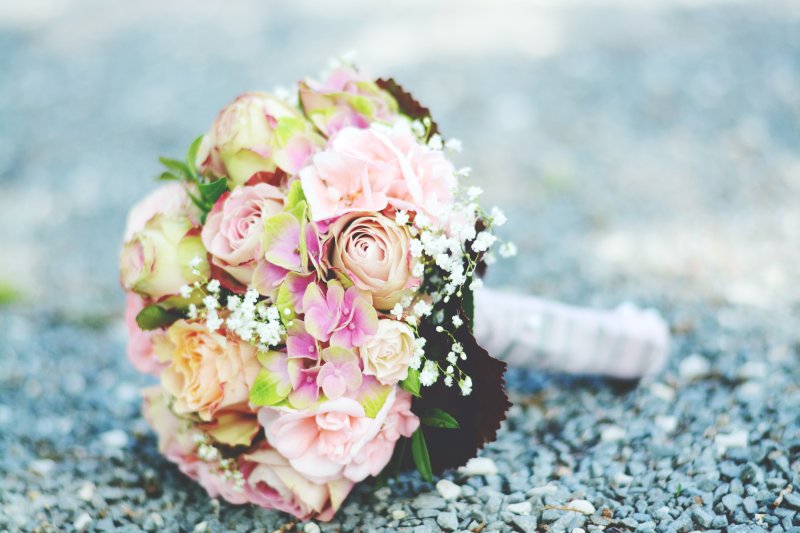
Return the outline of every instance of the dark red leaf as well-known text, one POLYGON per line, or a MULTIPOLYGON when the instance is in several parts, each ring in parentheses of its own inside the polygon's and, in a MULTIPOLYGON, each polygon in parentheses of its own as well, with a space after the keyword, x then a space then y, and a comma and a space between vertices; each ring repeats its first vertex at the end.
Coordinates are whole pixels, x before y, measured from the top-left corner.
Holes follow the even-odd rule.
POLYGON ((401 112, 412 119, 422 119, 428 116, 432 121, 429 133, 429 137, 439 132, 438 125, 432 119, 430 110, 419 102, 415 98, 393 79, 379 79, 375 82, 380 88, 386 91, 394 97, 397 102, 401 112))

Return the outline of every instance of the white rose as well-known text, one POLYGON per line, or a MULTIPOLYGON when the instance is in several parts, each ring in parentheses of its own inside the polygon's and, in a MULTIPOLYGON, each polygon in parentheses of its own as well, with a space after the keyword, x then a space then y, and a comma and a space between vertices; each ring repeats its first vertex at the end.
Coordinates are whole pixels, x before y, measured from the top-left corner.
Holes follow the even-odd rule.
POLYGON ((407 377, 409 365, 414 352, 414 335, 412 330, 404 323, 389 319, 380 319, 376 334, 365 343, 359 350, 364 367, 364 374, 374 376, 384 385, 393 385, 407 377))

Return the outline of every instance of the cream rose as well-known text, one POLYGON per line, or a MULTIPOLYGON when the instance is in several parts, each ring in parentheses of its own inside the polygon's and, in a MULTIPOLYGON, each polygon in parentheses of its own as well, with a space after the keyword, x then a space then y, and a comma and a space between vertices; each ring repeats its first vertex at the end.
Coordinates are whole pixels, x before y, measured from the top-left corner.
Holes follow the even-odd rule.
POLYGON ((178 320, 168 330, 168 336, 173 346, 171 363, 162 373, 162 386, 175 397, 173 408, 177 414, 198 413, 202 420, 211 421, 218 410, 240 406, 248 400, 250 389, 261 367, 257 359, 257 349, 250 344, 227 338, 218 332, 209 331, 203 323, 178 320))
POLYGON ((137 231, 123 246, 120 259, 121 283, 125 289, 155 298, 177 294, 182 286, 209 275, 208 265, 205 259, 206 253, 199 236, 189 233, 194 226, 187 216, 160 213, 151 217, 141 230, 137 231), (201 258, 200 275, 193 273, 189 263, 194 256, 201 258))
POLYGON ((384 310, 390 309, 403 298, 403 290, 412 286, 417 280, 410 275, 409 235, 407 230, 383 215, 365 212, 354 212, 342 216, 331 225, 329 232, 332 237, 332 245, 329 252, 331 266, 346 273, 357 287, 372 292, 375 309, 384 310))
POLYGON ((374 376, 384 385, 393 385, 407 377, 409 364, 413 356, 415 347, 413 330, 404 323, 389 319, 379 320, 377 333, 358 349, 364 368, 364 374, 374 376))

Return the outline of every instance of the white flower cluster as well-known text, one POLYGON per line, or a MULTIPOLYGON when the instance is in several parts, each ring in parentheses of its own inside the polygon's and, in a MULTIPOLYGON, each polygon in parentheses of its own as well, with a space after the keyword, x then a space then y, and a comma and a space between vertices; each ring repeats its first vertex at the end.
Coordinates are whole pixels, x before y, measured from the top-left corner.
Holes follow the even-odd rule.
POLYGON ((226 321, 227 329, 234 333, 246 342, 250 342, 258 347, 260 351, 266 351, 271 347, 281 344, 282 339, 286 332, 280 319, 280 313, 276 306, 267 304, 263 301, 258 301, 259 296, 258 292, 251 288, 246 293, 243 298, 235 295, 228 296, 227 309, 231 312, 226 321))

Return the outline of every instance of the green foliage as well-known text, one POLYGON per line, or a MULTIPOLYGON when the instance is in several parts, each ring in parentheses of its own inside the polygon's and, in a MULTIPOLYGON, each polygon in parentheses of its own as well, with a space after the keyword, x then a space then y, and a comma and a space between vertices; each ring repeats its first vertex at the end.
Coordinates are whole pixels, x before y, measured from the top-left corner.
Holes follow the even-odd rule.
POLYGON ((142 309, 138 314, 136 318, 136 322, 141 329, 146 331, 161 328, 170 325, 180 318, 180 314, 173 310, 169 310, 162 306, 157 304, 153 304, 142 309))
POLYGON ((408 368, 408 375, 406 379, 400 382, 401 389, 402 388, 416 397, 420 397, 420 375, 419 370, 408 368))
POLYGON ((411 436, 411 447, 412 457, 417 468, 422 478, 430 483, 433 479, 433 474, 424 434, 421 427, 411 436))
POLYGON ((460 426, 456 419, 442 409, 434 407, 430 409, 420 417, 421 422, 426 425, 432 427, 448 429, 458 429, 460 426))

